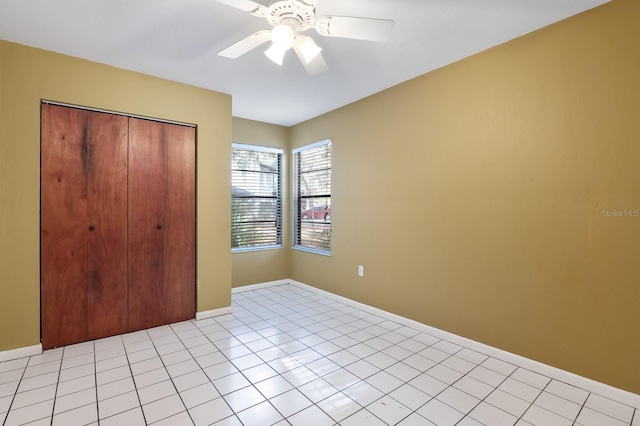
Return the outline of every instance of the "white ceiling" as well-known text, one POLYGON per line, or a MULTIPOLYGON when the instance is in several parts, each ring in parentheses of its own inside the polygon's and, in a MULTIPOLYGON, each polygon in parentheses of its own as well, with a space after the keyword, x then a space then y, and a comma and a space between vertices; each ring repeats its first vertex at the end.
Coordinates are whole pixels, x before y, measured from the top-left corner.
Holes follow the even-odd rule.
MULTIPOLYGON (((271 29, 267 21, 212 0, 0 0, 0 38, 193 85, 232 95, 234 116, 288 126, 307 120, 478 52, 602 4, 610 0, 318 0, 317 15, 360 16, 395 20, 395 25, 391 41, 383 43, 324 37, 311 31, 330 69, 321 75, 309 76, 293 52, 288 52, 281 68, 262 54, 268 45, 264 45, 237 59, 218 57, 217 52, 260 29, 271 29)), ((255 1, 266 5, 266 0, 255 1)))

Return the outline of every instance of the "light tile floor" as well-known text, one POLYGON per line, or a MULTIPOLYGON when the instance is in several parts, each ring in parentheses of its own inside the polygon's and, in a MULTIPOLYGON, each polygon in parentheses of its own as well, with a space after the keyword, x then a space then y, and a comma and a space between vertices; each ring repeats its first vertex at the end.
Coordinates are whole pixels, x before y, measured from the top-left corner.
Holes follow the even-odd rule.
POLYGON ((421 332, 290 284, 233 294, 233 314, 197 321, 189 321, 51 350, 37 356, 0 363, 0 424, 7 426, 26 424, 35 425, 196 425, 371 425, 549 426, 560 425, 604 426, 629 425, 640 426, 640 413, 633 408, 421 332))

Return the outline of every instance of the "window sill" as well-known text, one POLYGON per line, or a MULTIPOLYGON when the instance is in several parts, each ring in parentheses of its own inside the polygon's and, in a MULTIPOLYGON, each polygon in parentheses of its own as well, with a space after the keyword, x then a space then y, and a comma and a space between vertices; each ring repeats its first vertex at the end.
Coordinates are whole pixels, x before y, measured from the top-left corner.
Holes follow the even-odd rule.
POLYGON ((247 247, 245 248, 233 248, 231 249, 232 253, 236 253, 253 252, 258 251, 273 250, 280 249, 284 246, 280 245, 273 245, 271 246, 247 247))
POLYGON ((321 250, 307 247, 303 246, 293 246, 292 249, 296 250, 310 253, 317 254, 330 257, 331 255, 331 251, 321 250))

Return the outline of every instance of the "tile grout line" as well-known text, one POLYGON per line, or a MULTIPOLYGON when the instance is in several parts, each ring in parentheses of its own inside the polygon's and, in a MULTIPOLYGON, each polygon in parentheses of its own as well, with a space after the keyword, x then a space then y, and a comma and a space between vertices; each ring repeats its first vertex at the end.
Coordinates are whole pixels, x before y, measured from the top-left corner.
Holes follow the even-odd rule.
MULTIPOLYGON (((60 360, 60 365, 58 370, 58 374, 55 387, 54 398, 51 414, 50 426, 53 425, 53 421, 55 413, 56 403, 58 398, 57 397, 58 388, 60 381, 60 376, 62 369, 62 364, 64 357, 64 349, 66 348, 63 348, 62 353, 60 360)), ((31 357, 30 356, 29 362, 31 361, 31 357)))
MULTIPOLYGON (((133 383, 136 394, 138 401, 140 410, 142 414, 145 425, 147 425, 146 416, 142 404, 138 390, 138 387, 136 383, 134 374, 129 359, 129 354, 126 347, 126 342, 122 338, 123 349, 125 357, 127 361, 127 366, 131 375, 131 380, 133 383)), ((145 334, 151 339, 148 334, 147 330, 144 330, 145 334)), ((118 415, 122 413, 118 413, 114 415, 118 415)), ((136 409, 134 407, 131 411, 136 409)), ((100 422, 100 419, 97 420, 100 422)))
MULTIPOLYGON (((92 343, 93 349, 94 367, 93 365, 94 375, 94 380, 96 399, 96 421, 99 425, 100 421, 100 408, 98 390, 98 386, 99 386, 97 377, 98 373, 97 368, 97 363, 96 346, 95 339, 92 343)), ((63 362, 64 360, 64 351, 63 353, 63 362)))
POLYGON ((585 407, 586 402, 586 398, 585 401, 578 412, 576 416, 576 419, 572 422, 572 426, 578 425, 577 424, 577 420, 580 416, 585 407))
POLYGON ((9 418, 9 414, 11 413, 11 407, 12 407, 18 392, 18 390, 26 372, 29 363, 31 359, 31 355, 28 359, 27 364, 24 366, 23 371, 18 382, 18 386, 17 384, 16 389, 13 393, 12 399, 10 403, 7 411, 6 416, 3 422, 3 426, 6 425, 7 422, 9 418))

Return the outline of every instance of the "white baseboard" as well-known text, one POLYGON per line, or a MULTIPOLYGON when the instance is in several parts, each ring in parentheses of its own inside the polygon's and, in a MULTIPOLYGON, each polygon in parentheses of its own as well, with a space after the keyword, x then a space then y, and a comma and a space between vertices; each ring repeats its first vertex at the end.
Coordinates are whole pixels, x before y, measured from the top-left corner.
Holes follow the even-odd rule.
POLYGON ((274 281, 255 284, 236 287, 232 288, 232 294, 255 290, 263 288, 271 287, 286 284, 292 283, 292 281, 287 279, 283 279, 285 280, 280 280, 274 281))
POLYGON ((196 320, 200 320, 232 313, 232 307, 230 306, 228 307, 220 308, 206 311, 198 312, 196 312, 196 320))
MULTIPOLYGON (((427 325, 344 297, 337 295, 294 280, 283 280, 284 282, 322 295, 352 306, 359 309, 424 332, 434 336, 498 359, 593 393, 615 400, 640 410, 640 395, 629 392, 555 367, 478 342, 427 325)), ((266 288, 274 285, 271 283, 265 283, 266 288)), ((261 288, 259 284, 252 289, 261 288)))
POLYGON ((0 351, 0 362, 8 361, 21 358, 42 354, 42 344, 36 345, 9 350, 4 351, 0 351))

